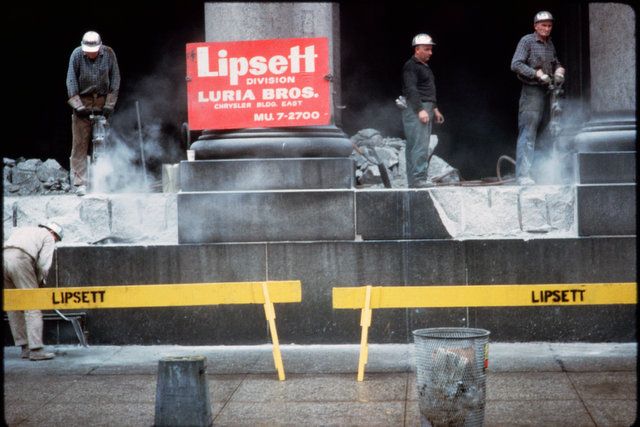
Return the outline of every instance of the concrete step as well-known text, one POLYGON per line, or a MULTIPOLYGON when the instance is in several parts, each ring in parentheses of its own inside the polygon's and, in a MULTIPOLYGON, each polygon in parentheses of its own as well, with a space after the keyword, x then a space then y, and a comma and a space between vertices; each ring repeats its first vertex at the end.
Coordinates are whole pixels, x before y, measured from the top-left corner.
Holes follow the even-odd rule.
POLYGON ((260 190, 297 189, 348 189, 353 187, 355 175, 353 161, 348 158, 293 158, 291 159, 245 159, 184 161, 180 163, 180 187, 183 192, 206 191, 237 191, 260 190))
POLYGON ((593 184, 589 185, 577 185, 576 190, 576 198, 578 229, 578 235, 585 236, 632 235, 636 235, 636 184, 593 184))
POLYGON ((576 175, 576 182, 582 184, 623 183, 636 183, 636 151, 610 151, 608 152, 589 152, 577 153, 575 159, 576 165, 575 169, 576 175))
POLYGON ((424 189, 359 189, 243 191, 164 193, 92 194, 82 197, 71 195, 20 197, 5 197, 3 213, 4 236, 8 236, 14 226, 36 225, 48 221, 58 221, 66 230, 65 239, 58 245, 100 243, 165 244, 231 241, 329 240, 390 240, 399 239, 552 238, 576 236, 575 205, 575 189, 570 186, 535 186, 525 187, 504 185, 473 187, 440 187, 424 189), (178 226, 178 210, 182 217, 178 226))
POLYGON ((353 190, 273 190, 262 191, 188 192, 178 193, 178 231, 179 243, 249 242, 270 241, 355 240, 354 201, 353 190))

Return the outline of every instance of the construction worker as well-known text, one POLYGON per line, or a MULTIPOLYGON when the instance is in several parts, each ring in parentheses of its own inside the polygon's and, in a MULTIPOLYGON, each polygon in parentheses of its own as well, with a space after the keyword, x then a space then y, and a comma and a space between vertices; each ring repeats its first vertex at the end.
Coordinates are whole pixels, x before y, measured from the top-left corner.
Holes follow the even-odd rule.
MULTIPOLYGON (((44 284, 51 266, 56 242, 62 240, 63 234, 62 227, 54 221, 37 227, 26 227, 16 228, 4 244, 3 253, 4 289, 33 289, 38 288, 40 284, 44 284)), ((22 348, 21 357, 34 361, 52 359, 55 354, 43 351, 43 325, 42 314, 40 310, 27 310, 23 311, 11 311, 7 312, 14 342, 22 348)))
POLYGON ((437 108, 436 91, 434 76, 432 71, 427 63, 432 56, 434 43, 431 37, 427 34, 418 34, 413 38, 412 43, 414 54, 404 65, 402 75, 402 85, 403 95, 406 99, 407 107, 402 110, 402 118, 406 141, 406 165, 408 186, 412 188, 428 187, 432 185, 427 178, 429 147, 433 121, 439 124, 444 123, 444 117, 437 108))
POLYGON ((80 196, 86 194, 87 174, 87 153, 92 137, 92 124, 89 118, 90 114, 101 114, 107 117, 113 112, 117 100, 120 83, 120 74, 116 56, 112 48, 102 44, 100 35, 93 31, 89 31, 84 34, 80 46, 74 49, 70 57, 66 81, 67 89, 69 98, 67 103, 73 108, 72 121, 72 131, 73 135, 71 157, 72 182, 76 189, 76 194, 80 196))
POLYGON ((550 36, 553 25, 553 15, 547 11, 540 11, 534 17, 534 32, 526 35, 521 38, 518 44, 511 63, 511 69, 523 83, 519 102, 518 125, 519 131, 516 152, 516 174, 517 182, 521 185, 531 185, 535 183, 531 175, 531 168, 533 163, 536 140, 540 131, 545 127, 548 120, 549 102, 549 83, 562 84, 565 76, 565 70, 561 65, 557 57, 556 51, 550 36))

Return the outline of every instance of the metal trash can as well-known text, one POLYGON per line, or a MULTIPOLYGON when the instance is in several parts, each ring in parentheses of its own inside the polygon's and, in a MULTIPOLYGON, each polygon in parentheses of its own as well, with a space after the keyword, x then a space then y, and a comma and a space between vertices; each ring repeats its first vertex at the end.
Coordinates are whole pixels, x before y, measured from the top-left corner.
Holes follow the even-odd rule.
POLYGON ((437 427, 446 426, 482 426, 484 418, 486 379, 486 370, 488 366, 488 344, 490 332, 484 329, 464 328, 429 328, 414 330, 416 378, 420 412, 421 425, 437 427))

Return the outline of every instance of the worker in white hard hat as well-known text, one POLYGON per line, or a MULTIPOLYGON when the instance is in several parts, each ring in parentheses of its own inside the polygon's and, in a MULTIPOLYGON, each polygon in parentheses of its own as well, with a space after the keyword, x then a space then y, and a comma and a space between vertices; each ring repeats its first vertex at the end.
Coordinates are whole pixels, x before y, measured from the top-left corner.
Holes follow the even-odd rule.
POLYGON ((403 95, 406 99, 407 108, 402 110, 402 118, 406 141, 406 165, 408 186, 412 188, 428 187, 432 185, 428 180, 428 171, 429 145, 433 122, 440 124, 444 123, 444 117, 437 107, 436 90, 434 75, 428 63, 433 53, 433 48, 435 44, 430 35, 422 33, 415 36, 412 41, 413 55, 404 65, 402 73, 402 87, 403 95))
POLYGON ((534 32, 526 35, 521 38, 518 44, 511 63, 511 69, 522 82, 522 89, 519 103, 518 126, 519 131, 516 150, 516 174, 517 182, 521 185, 529 185, 536 184, 531 175, 537 139, 549 120, 549 84, 559 85, 564 82, 565 70, 559 61, 551 37, 554 19, 551 13, 547 11, 542 11, 535 14, 533 24, 534 32))
POLYGON ((108 117, 113 111, 117 101, 120 84, 120 73, 117 60, 113 49, 103 44, 100 35, 94 31, 87 31, 82 38, 80 46, 74 49, 70 57, 66 81, 68 96, 68 104, 73 108, 72 121, 72 131, 73 135, 71 157, 72 182, 76 188, 76 193, 80 196, 86 194, 87 174, 87 155, 92 136, 92 124, 89 118, 89 114, 100 114, 108 117))
MULTIPOLYGON (((63 230, 61 226, 53 221, 36 227, 23 227, 15 228, 3 246, 4 289, 34 289, 45 283, 45 281, 52 264, 55 243, 61 240, 63 236, 63 230)), ((15 344, 21 346, 21 357, 34 361, 45 360, 54 358, 54 353, 45 352, 43 342, 43 325, 42 314, 40 310, 27 310, 25 311, 7 311, 10 327, 15 344)))

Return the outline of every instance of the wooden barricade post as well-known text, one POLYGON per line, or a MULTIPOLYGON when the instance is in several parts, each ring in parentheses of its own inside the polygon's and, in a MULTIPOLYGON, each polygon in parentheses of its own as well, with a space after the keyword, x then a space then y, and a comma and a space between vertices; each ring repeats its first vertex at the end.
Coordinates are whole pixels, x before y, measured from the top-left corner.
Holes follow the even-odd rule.
POLYGON ((372 310, 383 308, 435 308, 458 307, 504 307, 527 306, 579 306, 618 304, 637 304, 637 284, 633 282, 621 283, 551 284, 438 286, 376 286, 368 285, 356 287, 333 287, 333 309, 360 309, 362 330, 357 380, 363 382, 365 365, 368 360, 368 330, 371 325, 372 310))
POLYGON ((272 339, 274 363, 280 380, 285 378, 276 325, 274 303, 293 303, 301 301, 301 281, 265 281, 263 282, 238 282, 136 285, 72 287, 25 289, 3 289, 3 307, 4 311, 91 309, 155 307, 169 307, 238 304, 260 304, 264 306, 265 316, 268 323, 272 339))

